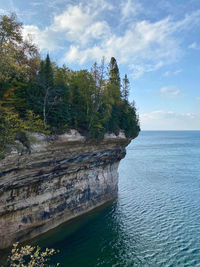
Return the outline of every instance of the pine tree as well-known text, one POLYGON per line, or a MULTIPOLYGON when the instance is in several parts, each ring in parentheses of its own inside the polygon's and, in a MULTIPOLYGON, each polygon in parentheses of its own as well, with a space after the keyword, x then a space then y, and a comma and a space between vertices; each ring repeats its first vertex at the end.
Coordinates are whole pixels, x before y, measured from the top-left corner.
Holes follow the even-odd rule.
POLYGON ((53 73, 49 56, 49 54, 48 53, 45 61, 43 73, 41 71, 41 76, 43 83, 44 96, 43 107, 43 121, 46 128, 47 122, 47 117, 49 112, 48 109, 49 103, 48 103, 50 99, 51 93, 51 92, 53 89, 53 73))
POLYGON ((130 90, 130 86, 129 88, 130 84, 128 77, 127 79, 127 74, 125 74, 125 76, 123 80, 122 89, 122 96, 123 100, 128 101, 129 92, 130 90))
POLYGON ((101 64, 99 65, 95 62, 92 67, 90 72, 94 80, 96 87, 95 101, 97 104, 97 110, 98 108, 100 103, 99 102, 100 100, 100 96, 105 86, 105 59, 106 58, 102 57, 101 62, 101 64))
MULTIPOLYGON (((54 90, 53 72, 49 55, 48 53, 45 61, 41 61, 40 68, 38 75, 36 79, 35 88, 33 89, 37 89, 32 93, 36 94, 37 103, 42 107, 42 113, 43 121, 46 128, 47 125, 47 121, 48 115, 50 108, 50 103, 52 106, 53 88, 54 90)), ((41 108, 38 107, 40 112, 38 113, 41 113, 41 108)))
POLYGON ((121 97, 120 86, 121 88, 120 80, 120 76, 118 67, 116 59, 113 57, 112 57, 109 64, 109 77, 107 86, 108 94, 108 98, 111 105, 111 111, 109 120, 107 121, 107 125, 106 127, 109 132, 113 132, 116 134, 120 133, 119 132, 119 121, 120 113, 119 115, 120 106, 119 108, 121 97))
POLYGON ((54 98, 51 106, 49 110, 48 117, 48 122, 54 131, 61 132, 65 130, 69 125, 70 121, 70 104, 69 79, 70 71, 64 66, 61 68, 57 67, 54 71, 54 98))
POLYGON ((113 85, 115 85, 119 88, 117 89, 120 89, 120 77, 119 70, 116 59, 113 57, 112 56, 110 61, 109 68, 109 83, 113 85))

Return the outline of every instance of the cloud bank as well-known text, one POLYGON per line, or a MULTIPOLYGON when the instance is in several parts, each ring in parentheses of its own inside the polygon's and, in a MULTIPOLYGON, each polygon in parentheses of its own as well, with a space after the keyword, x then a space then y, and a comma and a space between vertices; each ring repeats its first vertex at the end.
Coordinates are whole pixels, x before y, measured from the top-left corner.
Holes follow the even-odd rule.
MULTIPOLYGON (((139 1, 134 1, 128 0, 121 3, 118 16, 115 15, 116 7, 103 0, 94 0, 84 5, 80 3, 78 4, 70 4, 61 12, 55 14, 50 25, 42 30, 34 25, 25 25, 24 30, 24 36, 26 37, 28 33, 32 34, 34 40, 41 50, 55 51, 57 49, 62 49, 64 54, 63 61, 82 64, 93 61, 99 61, 104 56, 109 60, 111 56, 115 56, 120 64, 127 64, 130 70, 133 69, 133 74, 134 78, 138 78, 145 73, 157 70, 165 65, 170 64, 178 60, 182 54, 181 43, 181 38, 176 37, 184 31, 188 31, 194 25, 198 24, 200 20, 200 9, 176 21, 171 16, 155 21, 151 21, 137 18, 137 14, 145 11, 139 1)), ((195 46, 191 44, 191 49, 195 46)))
POLYGON ((167 87, 162 87, 160 90, 161 96, 167 97, 171 98, 182 97, 183 95, 179 89, 174 86, 165 86, 167 87))
POLYGON ((142 130, 199 130, 200 124, 200 115, 198 115, 194 113, 180 113, 171 111, 157 110, 149 113, 145 113, 140 115, 141 125, 142 130))

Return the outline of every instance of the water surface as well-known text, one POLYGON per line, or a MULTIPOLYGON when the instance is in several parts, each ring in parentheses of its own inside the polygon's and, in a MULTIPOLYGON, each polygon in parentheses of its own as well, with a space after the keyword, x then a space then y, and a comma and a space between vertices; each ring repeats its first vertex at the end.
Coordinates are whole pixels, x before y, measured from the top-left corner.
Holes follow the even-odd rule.
POLYGON ((200 266, 200 131, 185 131, 175 132, 142 132, 138 138, 129 145, 125 159, 121 160, 119 171, 119 195, 117 200, 101 209, 83 216, 70 223, 65 224, 36 241, 42 246, 52 247, 61 250, 55 260, 61 262, 61 266, 78 267, 88 267, 103 266, 107 267, 158 266, 200 266))

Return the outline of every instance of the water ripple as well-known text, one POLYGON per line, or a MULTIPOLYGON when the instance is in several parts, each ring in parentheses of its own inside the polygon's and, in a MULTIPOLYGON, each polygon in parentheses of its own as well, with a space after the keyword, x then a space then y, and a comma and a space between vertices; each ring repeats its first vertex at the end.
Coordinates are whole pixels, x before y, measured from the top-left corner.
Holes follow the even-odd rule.
POLYGON ((130 144, 127 151, 127 155, 120 165, 119 172, 119 195, 117 201, 101 210, 93 212, 82 217, 75 222, 68 224, 47 238, 39 241, 42 246, 54 247, 62 251, 56 258, 64 266, 76 267, 80 266, 87 267, 132 267, 136 266, 167 267, 187 267, 200 266, 200 161, 200 132, 142 132, 139 137, 130 144))

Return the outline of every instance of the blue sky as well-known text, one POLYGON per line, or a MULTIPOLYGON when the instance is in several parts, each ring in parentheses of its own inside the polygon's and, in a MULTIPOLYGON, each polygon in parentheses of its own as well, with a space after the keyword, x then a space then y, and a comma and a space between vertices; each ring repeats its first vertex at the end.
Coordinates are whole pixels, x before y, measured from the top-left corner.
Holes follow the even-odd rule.
POLYGON ((116 57, 122 77, 126 72, 131 83, 130 101, 135 100, 140 117, 142 130, 200 130, 200 0, 115 0, 109 1, 101 0, 81 1, 71 0, 0 0, 0 14, 6 14, 10 12, 15 12, 24 25, 24 36, 31 34, 34 41, 39 47, 42 54, 49 52, 52 59, 61 64, 65 63, 71 69, 90 68, 94 61, 99 61, 104 55, 109 62, 111 56, 116 57))

